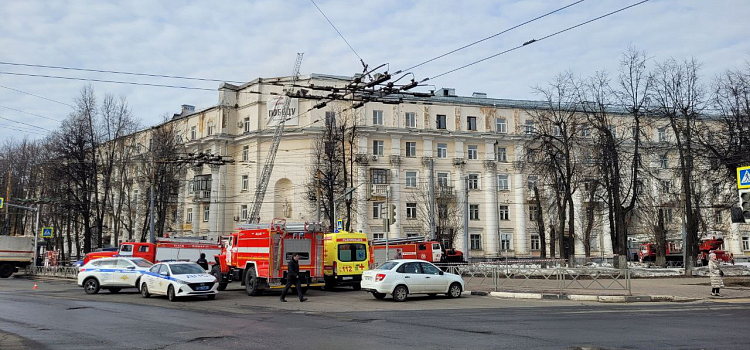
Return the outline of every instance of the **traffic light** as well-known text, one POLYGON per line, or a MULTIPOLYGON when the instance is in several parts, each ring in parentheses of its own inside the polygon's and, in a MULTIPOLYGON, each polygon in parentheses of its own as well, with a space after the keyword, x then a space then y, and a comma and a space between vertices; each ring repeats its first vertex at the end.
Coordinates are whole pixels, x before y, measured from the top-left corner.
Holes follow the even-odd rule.
POLYGON ((395 223, 397 219, 397 208, 396 204, 390 204, 389 213, 389 219, 391 223, 395 223))
POLYGON ((742 211, 742 217, 746 223, 750 223, 750 189, 743 190, 739 190, 739 197, 740 199, 739 206, 742 211))

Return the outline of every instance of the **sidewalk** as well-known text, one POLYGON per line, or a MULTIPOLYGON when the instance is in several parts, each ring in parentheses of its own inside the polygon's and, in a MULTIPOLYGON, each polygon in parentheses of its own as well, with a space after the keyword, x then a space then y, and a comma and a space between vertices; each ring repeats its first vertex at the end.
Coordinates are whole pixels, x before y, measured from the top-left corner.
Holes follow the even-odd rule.
MULTIPOLYGON (((628 294, 627 290, 577 289, 572 288, 562 290, 563 299, 576 300, 622 302, 647 301, 689 301, 709 299, 717 299, 710 295, 711 288, 709 278, 705 277, 686 278, 676 277, 674 278, 647 278, 631 279, 632 297, 625 298, 628 294), (608 298, 608 296, 617 296, 617 298, 608 298)), ((555 283, 534 285, 522 279, 516 280, 505 280, 496 293, 492 284, 487 282, 480 284, 467 283, 466 289, 474 294, 494 296, 504 298, 529 299, 560 299, 560 290, 555 288, 555 283)), ((750 277, 724 277, 725 288, 721 288, 721 299, 731 299, 750 298, 750 277)))

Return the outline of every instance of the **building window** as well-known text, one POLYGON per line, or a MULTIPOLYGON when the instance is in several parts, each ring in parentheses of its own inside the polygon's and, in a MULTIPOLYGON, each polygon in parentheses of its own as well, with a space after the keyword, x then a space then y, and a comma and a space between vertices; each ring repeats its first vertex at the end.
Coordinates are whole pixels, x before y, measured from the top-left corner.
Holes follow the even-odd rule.
POLYGON ((188 181, 188 192, 189 194, 193 194, 194 192, 194 182, 192 181, 188 181))
POLYGON ((373 125, 383 125, 383 111, 381 110, 373 110, 373 116, 372 121, 373 119, 373 125))
POLYGON ((194 126, 192 127, 191 128, 190 134, 191 136, 191 140, 195 140, 197 137, 197 131, 195 126, 194 126))
POLYGON ((249 176, 247 175, 242 175, 241 178, 241 185, 242 191, 247 191, 249 187, 249 176))
POLYGON ((330 111, 326 111, 325 114, 325 122, 327 127, 331 127, 335 126, 336 122, 335 116, 335 112, 330 111))
POLYGON ((507 123, 506 119, 502 118, 497 118, 496 121, 496 132, 499 133, 507 133, 507 123))
POLYGON ((372 183, 375 184, 387 184, 388 182, 388 171, 390 170, 384 169, 372 169, 372 183))
POLYGON ((533 120, 526 120, 525 122, 524 131, 526 135, 530 135, 534 133, 535 131, 535 124, 533 120))
POLYGON ((245 221, 248 219, 248 210, 247 205, 241 205, 240 210, 240 220, 245 221))
POLYGON ((667 208, 669 209, 664 210, 664 217, 665 223, 671 223, 673 219, 673 212, 671 208, 667 208))
POLYGON ((449 178, 448 180, 449 173, 442 172, 438 172, 437 175, 437 185, 441 187, 446 187, 448 186, 449 178))
POLYGON ((467 130, 474 131, 478 130, 477 129, 476 117, 472 116, 468 116, 467 119, 467 130))
POLYGON ((496 160, 500 162, 507 162, 507 152, 505 147, 498 147, 497 150, 496 156, 496 160))
POLYGON ((405 180, 406 178, 405 186, 408 188, 416 188, 417 186, 417 172, 415 171, 406 171, 405 174, 405 180))
POLYGON ((535 205, 530 205, 529 208, 529 219, 531 222, 535 222, 536 220, 537 213, 538 207, 535 205))
POLYGON ((373 155, 382 156, 383 156, 384 152, 384 141, 380 140, 373 140, 373 155))
POLYGON ((446 219, 448 216, 448 205, 445 203, 438 203, 437 209, 438 211, 438 218, 441 219, 446 219))
POLYGON ((214 134, 214 127, 213 122, 208 122, 207 125, 207 135, 209 136, 214 134))
POLYGON ((529 175, 527 178, 527 189, 529 190, 533 190, 537 185, 538 177, 535 175, 529 175))
POLYGON ((412 112, 408 112, 406 113, 405 114, 405 126, 408 128, 416 128, 416 113, 412 112))
POLYGON ((590 137, 591 135, 591 129, 589 125, 583 125, 581 131, 581 136, 584 137, 590 137))
POLYGON ((436 118, 436 129, 447 129, 447 124, 446 119, 447 121, 446 115, 437 115, 436 118))
POLYGON ((478 190, 479 188, 479 184, 478 186, 479 180, 479 174, 469 174, 468 177, 468 189, 473 190, 478 190))
POLYGON ((670 193, 671 183, 669 180, 661 180, 661 190, 662 194, 668 194, 670 193))
POLYGON ((743 236, 742 239, 742 250, 745 251, 749 251, 750 249, 750 237, 748 236, 743 236))
POLYGON ((479 220, 479 205, 477 204, 470 204, 469 206, 469 210, 470 220, 479 220))
POLYGON ((242 151, 242 161, 248 161, 249 159, 249 146, 243 146, 242 151))
POLYGON ((478 146, 476 145, 469 145, 468 148, 468 159, 470 160, 474 160, 478 159, 478 146))
POLYGON ((499 191, 505 191, 509 190, 509 175, 507 174, 498 174, 497 177, 497 186, 499 191))
POLYGON ((417 204, 415 203, 406 203, 406 218, 409 219, 416 219, 417 215, 417 204))
POLYGON ((383 202, 373 202, 373 213, 372 215, 373 219, 380 219, 381 217, 381 209, 384 204, 383 202))
POLYGON ((406 157, 416 157, 416 142, 406 142, 406 157))
POLYGON ((723 220, 722 219, 722 212, 717 210, 714 214, 714 220, 715 224, 721 224, 723 220))
POLYGON ((481 234, 471 234, 470 237, 470 249, 473 250, 482 250, 481 234))
POLYGON ((447 144, 443 143, 438 143, 437 146, 437 158, 447 158, 447 144))
POLYGON ((243 127, 244 132, 249 132, 250 130, 250 118, 248 117, 246 118, 244 118, 244 120, 243 124, 244 128, 243 127))
POLYGON ((661 142, 665 142, 667 141, 666 132, 666 127, 662 127, 657 129, 658 141, 661 142))
POLYGON ((509 206, 505 205, 500 205, 499 208, 498 212, 499 214, 499 220, 509 221, 509 206))
POLYGON ((541 245, 540 242, 540 235, 536 234, 533 234, 529 237, 531 237, 530 244, 531 242, 531 250, 540 250, 541 245))
POLYGON ((659 164, 660 162, 660 167, 663 169, 667 169, 668 167, 668 156, 665 154, 661 155, 660 154, 659 164))
POLYGON ((209 221, 210 207, 209 205, 204 205, 203 210, 203 222, 207 222, 209 221))
POLYGON ((561 129, 560 125, 553 125, 553 135, 557 137, 560 137, 561 135, 561 129))
POLYGON ((511 244, 512 242, 512 234, 501 234, 501 250, 512 250, 511 244))
POLYGON ((192 223, 193 214, 192 212, 192 208, 187 208, 186 211, 186 216, 185 222, 188 224, 192 223))

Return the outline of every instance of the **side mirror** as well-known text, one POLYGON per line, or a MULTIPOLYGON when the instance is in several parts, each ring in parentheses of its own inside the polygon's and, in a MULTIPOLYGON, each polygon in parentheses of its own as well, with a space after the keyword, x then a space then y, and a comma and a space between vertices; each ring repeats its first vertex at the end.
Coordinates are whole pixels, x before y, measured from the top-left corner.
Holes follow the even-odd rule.
POLYGON ((163 271, 165 272, 160 272, 160 275, 167 276, 169 276, 169 272, 163 271))
POLYGON ((130 270, 134 270, 135 268, 135 266, 128 266, 127 269, 130 270))
POLYGON ((441 269, 441 271, 439 271, 439 275, 444 275, 444 273, 441 269))

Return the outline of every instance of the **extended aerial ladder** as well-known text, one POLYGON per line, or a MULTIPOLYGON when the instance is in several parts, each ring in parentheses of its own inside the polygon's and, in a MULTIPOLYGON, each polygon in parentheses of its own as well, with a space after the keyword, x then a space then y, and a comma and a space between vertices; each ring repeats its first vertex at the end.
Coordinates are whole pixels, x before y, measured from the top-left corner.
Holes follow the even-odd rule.
POLYGON ((280 144, 281 138, 283 134, 285 122, 289 119, 291 98, 291 92, 298 80, 301 63, 303 57, 303 53, 298 53, 297 56, 291 79, 290 89, 287 91, 283 106, 273 137, 264 165, 261 175, 257 183, 252 209, 248 218, 249 223, 259 222, 260 218, 260 212, 273 169, 276 155, 280 144))

